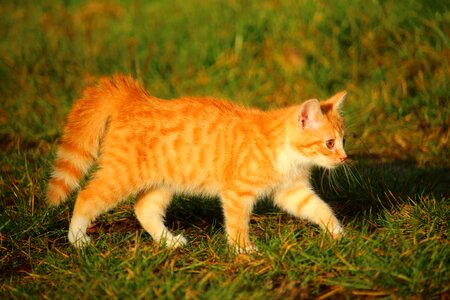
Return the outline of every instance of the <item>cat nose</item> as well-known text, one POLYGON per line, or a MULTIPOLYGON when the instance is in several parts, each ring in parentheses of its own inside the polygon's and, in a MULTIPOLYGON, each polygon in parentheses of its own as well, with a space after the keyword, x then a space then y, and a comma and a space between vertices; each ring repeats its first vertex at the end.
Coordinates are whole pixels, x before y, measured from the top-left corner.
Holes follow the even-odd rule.
POLYGON ((347 156, 342 156, 341 158, 340 156, 340 161, 343 162, 345 162, 347 160, 347 156))

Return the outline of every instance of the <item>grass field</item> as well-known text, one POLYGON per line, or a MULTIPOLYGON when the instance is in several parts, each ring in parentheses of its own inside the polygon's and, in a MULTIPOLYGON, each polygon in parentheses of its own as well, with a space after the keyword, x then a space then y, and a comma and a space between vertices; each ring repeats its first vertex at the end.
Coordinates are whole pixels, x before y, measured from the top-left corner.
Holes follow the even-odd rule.
POLYGON ((76 298, 140 299, 169 298, 208 299, 399 298, 450 299, 450 162, 449 139, 450 10, 445 1, 405 0, 368 1, 288 1, 74 1, 24 1, 0 1, 0 102, 0 299, 41 298, 45 299, 76 298), (334 208, 346 228, 346 237, 333 242, 315 226, 281 213, 266 199, 257 206, 251 225, 251 233, 260 251, 252 255, 236 255, 226 247, 221 209, 218 200, 178 197, 170 208, 167 223, 175 232, 182 232, 190 239, 187 247, 170 251, 154 244, 135 219, 132 199, 98 219, 89 231, 95 242, 82 252, 71 247, 66 236, 73 202, 56 209, 47 209, 44 199, 45 188, 59 135, 71 104, 86 86, 95 83, 98 77, 118 72, 134 75, 154 96, 169 98, 185 95, 214 96, 265 109, 290 104, 313 97, 324 98, 342 89, 350 92, 344 110, 347 125, 347 150, 351 157, 352 175, 337 169, 333 181, 318 169, 314 177, 314 187, 334 208))

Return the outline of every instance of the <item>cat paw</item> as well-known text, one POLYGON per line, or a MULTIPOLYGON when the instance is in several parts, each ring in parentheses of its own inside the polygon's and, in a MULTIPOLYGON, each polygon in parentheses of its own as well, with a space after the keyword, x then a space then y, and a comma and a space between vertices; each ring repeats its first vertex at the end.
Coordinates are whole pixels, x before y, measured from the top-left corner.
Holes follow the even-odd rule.
POLYGON ((236 246, 235 251, 238 254, 248 254, 255 253, 259 251, 257 247, 254 245, 250 245, 243 248, 236 246))
POLYGON ((180 235, 173 236, 169 236, 163 241, 164 245, 168 248, 177 248, 183 246, 187 244, 187 240, 183 235, 179 234, 180 235))
POLYGON ((344 235, 344 231, 340 224, 336 224, 330 232, 331 235, 333 239, 339 239, 343 237, 344 235))
POLYGON ((90 237, 85 234, 81 232, 79 232, 76 234, 70 231, 69 232, 68 238, 70 243, 77 248, 81 248, 85 247, 90 243, 91 239, 90 237))

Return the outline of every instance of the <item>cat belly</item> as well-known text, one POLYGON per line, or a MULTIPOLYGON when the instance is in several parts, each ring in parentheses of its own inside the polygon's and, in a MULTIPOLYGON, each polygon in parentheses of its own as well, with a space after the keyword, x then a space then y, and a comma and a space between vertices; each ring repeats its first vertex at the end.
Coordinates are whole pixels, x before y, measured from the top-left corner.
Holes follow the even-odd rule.
POLYGON ((217 186, 202 184, 197 184, 193 183, 189 184, 170 183, 169 182, 168 187, 177 194, 185 194, 187 195, 198 196, 215 197, 220 196, 220 191, 221 189, 217 186))

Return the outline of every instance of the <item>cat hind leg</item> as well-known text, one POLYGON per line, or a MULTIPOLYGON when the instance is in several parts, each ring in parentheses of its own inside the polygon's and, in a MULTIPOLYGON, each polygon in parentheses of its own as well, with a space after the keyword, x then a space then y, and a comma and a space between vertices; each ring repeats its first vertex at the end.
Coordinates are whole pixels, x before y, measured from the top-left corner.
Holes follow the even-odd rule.
POLYGON ((78 248, 84 247, 90 242, 90 238, 87 236, 86 231, 91 222, 98 216, 103 213, 114 207, 123 199, 127 196, 126 188, 119 183, 109 179, 106 177, 97 176, 95 179, 91 180, 85 188, 81 191, 79 193, 75 203, 73 214, 70 224, 68 237, 71 244, 78 248))
POLYGON ((185 245, 188 241, 181 235, 173 235, 164 224, 164 219, 166 210, 174 194, 170 190, 163 188, 156 188, 141 194, 135 206, 135 213, 142 226, 152 237, 156 242, 164 245, 169 248, 176 248, 185 245))

